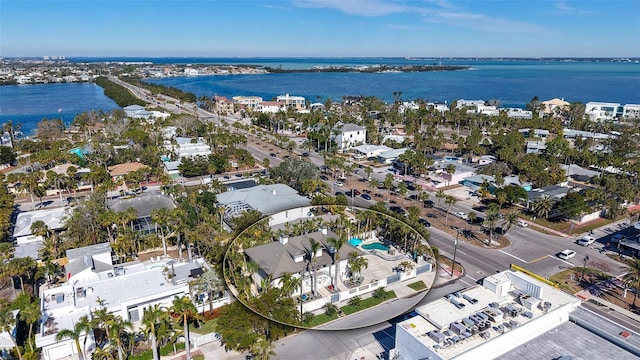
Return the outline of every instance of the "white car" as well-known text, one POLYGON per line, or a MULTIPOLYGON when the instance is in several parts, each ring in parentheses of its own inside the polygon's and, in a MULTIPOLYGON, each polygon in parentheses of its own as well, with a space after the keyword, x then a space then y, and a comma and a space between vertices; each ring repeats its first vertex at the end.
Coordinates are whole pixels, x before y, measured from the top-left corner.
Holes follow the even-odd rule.
POLYGON ((333 184, 337 187, 343 187, 344 185, 344 183, 339 181, 337 182, 336 182, 333 184))
POLYGON ((557 254, 558 257, 562 259, 566 260, 570 259, 576 255, 576 252, 572 250, 566 249, 557 254))
POLYGON ((585 236, 581 238, 576 241, 577 244, 583 246, 588 246, 595 242, 596 239, 594 237, 586 235, 587 236, 585 236))
POLYGON ((528 223, 526 221, 522 220, 518 220, 518 225, 521 227, 528 227, 528 223))
POLYGON ((455 216, 459 217, 459 218, 464 220, 468 220, 468 217, 467 213, 463 212, 458 212, 454 214, 456 215, 455 216))

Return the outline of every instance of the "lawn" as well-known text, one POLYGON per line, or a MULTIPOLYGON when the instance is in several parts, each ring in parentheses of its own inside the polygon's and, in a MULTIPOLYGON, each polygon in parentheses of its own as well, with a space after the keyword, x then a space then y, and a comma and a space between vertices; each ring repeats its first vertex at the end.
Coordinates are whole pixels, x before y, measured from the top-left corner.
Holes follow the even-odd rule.
POLYGON ((341 308, 342 312, 346 315, 349 315, 362 310, 375 306, 387 300, 392 299, 397 297, 394 291, 387 291, 385 298, 379 298, 371 297, 362 300, 358 306, 348 305, 341 308))
POLYGON ((407 285, 407 286, 416 291, 419 291, 427 288, 427 285, 421 280, 416 282, 407 285))
MULTIPOLYGON (((387 300, 392 299, 397 297, 394 291, 387 291, 385 299, 380 299, 372 297, 362 300, 358 306, 346 305, 339 309, 346 315, 349 315, 354 313, 377 305, 387 300)), ((329 316, 324 313, 314 316, 312 320, 303 325, 309 328, 312 328, 321 324, 337 319, 338 315, 329 316)))
POLYGON ((199 328, 197 328, 193 325, 190 325, 190 332, 196 333, 199 334, 206 334, 210 333, 215 332, 217 324, 217 319, 212 319, 210 320, 201 322, 199 328))
POLYGON ((579 283, 583 268, 581 267, 573 267, 575 268, 566 269, 553 275, 548 279, 551 281, 557 283, 560 288, 567 293, 574 294, 584 289, 584 288, 599 282, 610 278, 610 275, 597 269, 587 267, 584 273, 584 279, 582 285, 579 283))

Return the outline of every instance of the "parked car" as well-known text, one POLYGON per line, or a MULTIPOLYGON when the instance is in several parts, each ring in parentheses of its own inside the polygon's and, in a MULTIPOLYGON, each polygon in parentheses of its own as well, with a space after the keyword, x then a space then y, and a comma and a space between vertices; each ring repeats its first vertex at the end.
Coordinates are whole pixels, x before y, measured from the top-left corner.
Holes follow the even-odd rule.
POLYGON ((587 235, 584 236, 576 241, 577 244, 582 246, 586 246, 590 245, 595 242, 596 239, 594 237, 587 235))
POLYGON ((423 202, 423 206, 426 208, 432 208, 434 204, 435 203, 431 200, 424 200, 423 202))
POLYGON ((615 244, 617 244, 619 243, 627 237, 622 234, 616 234, 611 237, 611 242, 615 244))
POLYGON ((272 157, 276 157, 276 155, 277 154, 273 153, 268 154, 272 157))
POLYGON ((370 195, 365 193, 366 194, 362 194, 361 197, 362 198, 366 200, 370 200, 372 199, 370 195))
POLYGON ((302 155, 302 157, 309 157, 309 153, 308 152, 304 152, 300 155, 302 155))
POLYGON ((418 221, 419 223, 425 227, 429 227, 431 226, 430 222, 425 219, 421 218, 418 221))
POLYGON ((339 181, 338 181, 333 184, 337 187, 343 187, 344 185, 344 183, 339 181))
POLYGON ((558 253, 557 256, 558 257, 562 259, 566 260, 570 259, 576 255, 576 252, 572 250, 568 249, 567 249, 558 253))
POLYGON ((464 220, 468 220, 468 216, 467 213, 463 212, 457 212, 456 211, 455 216, 459 217, 459 218, 464 220))
POLYGON ((518 220, 518 225, 521 227, 528 227, 528 223, 526 221, 522 220, 518 220))

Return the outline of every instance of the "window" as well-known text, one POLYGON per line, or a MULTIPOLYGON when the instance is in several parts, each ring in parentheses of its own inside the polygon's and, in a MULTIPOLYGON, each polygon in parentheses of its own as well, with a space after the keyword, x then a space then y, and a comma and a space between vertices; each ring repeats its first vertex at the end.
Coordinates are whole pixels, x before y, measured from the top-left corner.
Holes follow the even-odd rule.
POLYGON ((136 308, 132 308, 128 310, 129 320, 130 321, 132 322, 136 322, 140 320, 139 316, 139 312, 137 306, 136 308))

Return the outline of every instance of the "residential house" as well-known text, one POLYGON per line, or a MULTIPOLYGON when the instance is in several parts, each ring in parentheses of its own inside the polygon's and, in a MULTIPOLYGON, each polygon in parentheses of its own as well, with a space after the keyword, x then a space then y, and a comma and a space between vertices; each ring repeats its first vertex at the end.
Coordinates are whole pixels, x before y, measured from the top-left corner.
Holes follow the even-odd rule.
POLYGON ((384 145, 376 145, 364 144, 357 146, 353 147, 352 150, 354 153, 354 158, 359 159, 363 159, 375 158, 381 154, 385 152, 393 150, 393 149, 388 147, 384 145))
POLYGON ((263 101, 260 106, 257 110, 263 113, 271 113, 273 114, 281 112, 286 111, 286 107, 280 102, 274 101, 263 101))
POLYGON ((548 115, 552 114, 555 116, 560 114, 563 110, 568 110, 570 103, 563 99, 553 98, 553 99, 541 102, 543 106, 542 110, 543 114, 548 115))
POLYGON ((594 102, 588 102, 585 106, 585 114, 589 116, 590 120, 595 121, 609 121, 614 119, 618 114, 620 107, 620 103, 594 102))
POLYGON ((298 194, 296 190, 284 184, 275 184, 271 185, 260 185, 252 187, 225 192, 217 195, 216 200, 226 209, 223 217, 224 221, 231 226, 233 218, 240 216, 244 211, 255 210, 263 214, 272 214, 283 212, 285 217, 291 220, 308 216, 309 211, 305 211, 303 207, 307 207, 310 203, 309 199, 298 194))
POLYGON ((108 167, 109 174, 111 178, 115 181, 121 179, 126 175, 134 171, 147 167, 147 166, 141 163, 137 162, 133 162, 129 163, 124 163, 111 166, 108 167))
POLYGON ((449 107, 446 101, 444 102, 431 102, 426 104, 427 108, 430 108, 434 110, 438 111, 442 113, 449 111, 449 107))
POLYGON ((549 130, 543 129, 534 129, 524 128, 517 130, 521 133, 522 133, 525 138, 535 138, 545 140, 548 138, 550 133, 549 130))
MULTIPOLYGON (((317 282, 317 287, 325 287, 331 284, 335 269, 333 262, 336 250, 327 240, 331 238, 338 238, 338 235, 324 228, 318 231, 294 237, 280 236, 278 240, 267 244, 245 249, 245 254, 249 261, 255 262, 258 266, 258 271, 253 274, 253 282, 259 286, 263 279, 270 278, 272 286, 281 288, 280 278, 286 273, 292 274, 296 277, 302 277, 302 289, 292 289, 294 295, 311 291, 311 276, 306 275, 312 269, 311 262, 315 254, 317 282), (311 250, 310 239, 314 240, 321 245, 314 255, 311 250)), ((362 251, 347 242, 339 249, 338 278, 342 280, 349 276, 349 270, 347 264, 349 253, 355 252, 359 255, 363 254, 362 251)))
MULTIPOLYGON (((75 343, 72 339, 57 341, 56 334, 63 329, 73 329, 75 324, 84 316, 92 317, 93 312, 103 307, 109 313, 131 322, 135 327, 139 326, 145 309, 155 305, 170 307, 175 297, 190 296, 189 282, 197 278, 209 266, 201 259, 189 262, 178 262, 169 258, 146 263, 136 262, 124 264, 113 264, 113 251, 107 242, 82 248, 67 250, 68 263, 64 266, 68 281, 56 287, 44 289, 41 293, 40 305, 42 313, 40 327, 36 335, 36 345, 42 348, 42 356, 44 360, 63 359, 77 354, 75 343)), ((81 335, 81 343, 89 354, 96 348, 93 333, 81 335)))
POLYGON ((42 247, 43 237, 34 235, 31 230, 31 226, 38 221, 42 221, 51 232, 57 233, 63 230, 65 220, 71 213, 74 209, 67 207, 58 208, 44 209, 18 213, 13 230, 12 238, 15 247, 14 256, 16 258, 30 257, 34 259, 40 259, 39 251, 42 247))
POLYGON ((137 105, 131 105, 123 108, 128 118, 148 119, 151 117, 151 113, 144 108, 143 106, 137 105))
POLYGON ((622 115, 625 120, 628 119, 636 119, 640 118, 640 104, 625 104, 623 107, 622 115))
POLYGON ((518 108, 510 108, 508 109, 507 110, 507 116, 511 118, 518 119, 532 119, 532 111, 530 111, 518 108))
POLYGON ((571 178, 577 181, 588 182, 595 177, 600 176, 600 172, 594 170, 583 168, 576 164, 568 164, 570 165, 561 164, 560 167, 566 172, 567 179, 571 178))
POLYGON ((384 164, 391 164, 396 160, 409 149, 407 148, 402 148, 398 149, 392 149, 387 151, 381 152, 381 153, 377 155, 377 161, 384 164))
POLYGON ((233 101, 224 96, 213 96, 212 99, 214 104, 214 108, 213 110, 217 113, 231 114, 234 113, 234 105, 233 101))
POLYGON ((258 109, 261 104, 263 100, 261 97, 255 96, 236 96, 232 97, 233 102, 245 107, 249 108, 250 110, 254 110, 258 109))
POLYGON ((441 187, 461 183, 464 179, 475 175, 475 168, 470 166, 465 165, 458 161, 449 160, 445 160, 433 164, 430 168, 433 172, 431 178, 434 184, 433 187, 441 187), (446 171, 448 165, 454 165, 454 172, 451 174, 446 171))
POLYGON ((166 141, 164 146, 166 150, 175 155, 179 158, 199 156, 208 156, 211 154, 211 150, 210 146, 206 143, 202 137, 197 138, 181 137, 175 137, 173 141, 166 141))
POLYGON ((283 95, 276 96, 276 102, 281 104, 287 109, 292 109, 296 111, 306 110, 306 101, 304 97, 298 96, 291 96, 288 94, 283 95))
POLYGON ((361 145, 366 143, 366 128, 352 123, 348 123, 341 126, 337 126, 332 129, 332 139, 337 145, 339 150, 344 150, 349 149, 355 146, 361 145))
POLYGON ((130 208, 135 209, 137 217, 132 224, 133 229, 140 232, 146 232, 155 231, 157 226, 152 219, 152 214, 154 210, 162 209, 162 208, 171 210, 175 208, 176 206, 172 198, 169 197, 158 192, 146 192, 138 195, 132 198, 119 198, 108 200, 105 205, 111 210, 115 212, 123 212, 130 208))
POLYGON ((546 142, 541 140, 539 141, 526 141, 525 144, 525 152, 528 154, 543 154, 546 149, 546 142))

